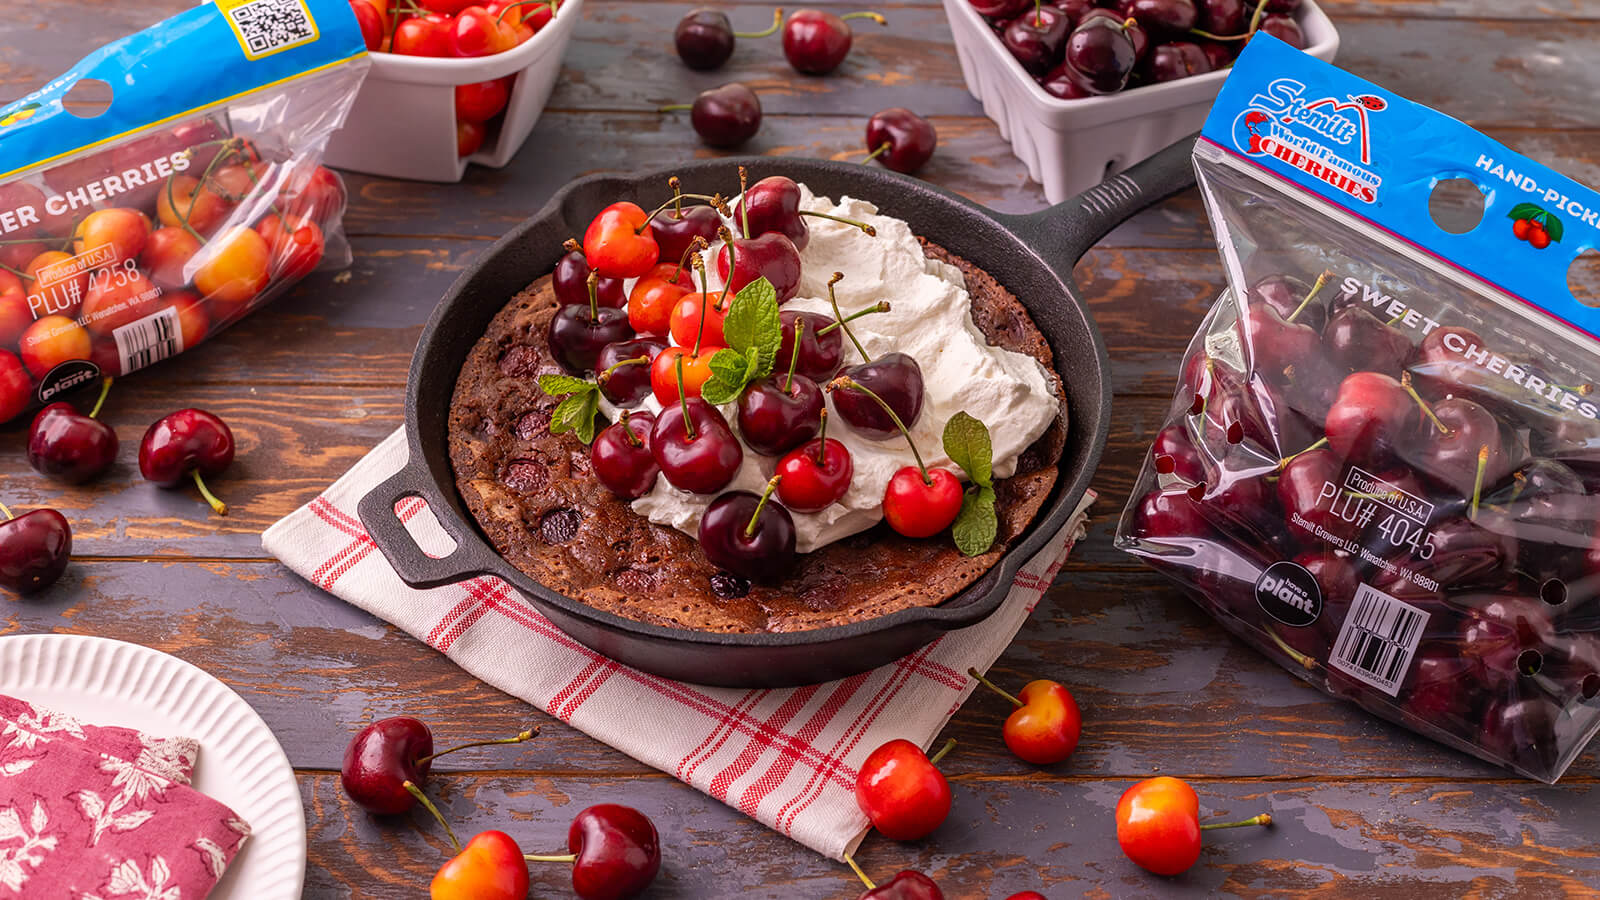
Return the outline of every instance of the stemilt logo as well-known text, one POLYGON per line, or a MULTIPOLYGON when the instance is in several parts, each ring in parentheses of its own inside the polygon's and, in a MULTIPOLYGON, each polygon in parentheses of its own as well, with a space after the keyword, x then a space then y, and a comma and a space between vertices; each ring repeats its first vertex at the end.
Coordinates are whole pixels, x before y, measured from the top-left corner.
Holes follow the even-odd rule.
POLYGON ((1270 156, 1305 173, 1364 203, 1374 203, 1383 179, 1369 168, 1371 161, 1369 114, 1384 110, 1388 104, 1383 98, 1370 95, 1306 99, 1306 85, 1292 78, 1279 78, 1269 83, 1264 92, 1256 94, 1234 122, 1233 135, 1237 149, 1249 156, 1270 156))

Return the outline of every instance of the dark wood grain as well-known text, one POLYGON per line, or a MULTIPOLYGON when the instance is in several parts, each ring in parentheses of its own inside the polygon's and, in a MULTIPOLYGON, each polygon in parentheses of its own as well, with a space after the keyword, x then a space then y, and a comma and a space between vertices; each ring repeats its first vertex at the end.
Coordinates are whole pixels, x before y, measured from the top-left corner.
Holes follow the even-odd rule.
MULTIPOLYGON (((125 445, 121 462, 96 485, 65 489, 34 476, 21 458, 21 425, 0 430, 0 494, 19 505, 55 504, 74 522, 79 560, 56 590, 7 608, 3 633, 54 631, 122 637, 174 653, 217 674, 262 713, 299 769, 311 834, 307 897, 415 898, 445 856, 444 840, 423 818, 379 823, 346 802, 335 773, 347 737, 370 718, 406 712, 433 723, 442 743, 507 733, 537 721, 545 734, 527 745, 447 757, 431 789, 463 833, 501 827, 533 851, 557 848, 573 812, 594 801, 622 801, 644 808, 662 828, 668 863, 652 897, 855 897, 847 871, 465 674, 424 644, 316 589, 263 556, 259 530, 311 498, 399 423, 410 351, 436 300, 475 255, 573 179, 593 172, 653 170, 705 155, 682 116, 658 116, 653 106, 737 77, 762 91, 767 118, 749 153, 853 159, 861 152, 863 117, 887 105, 908 105, 935 120, 942 146, 923 177, 1003 212, 1036 212, 1045 201, 963 83, 938 2, 914 0, 884 6, 892 27, 860 26, 855 50, 838 77, 792 77, 772 41, 744 43, 727 69, 693 74, 672 60, 667 35, 686 2, 590 0, 554 98, 522 154, 501 171, 473 167, 460 185, 413 184, 349 175, 353 264, 345 274, 320 273, 206 345, 118 384, 107 413, 125 445), (165 492, 138 481, 131 450, 146 422, 182 404, 212 408, 234 423, 242 456, 216 484, 235 510, 216 518, 188 491, 165 492)), ((1001 897, 1024 888, 1064 896, 1572 897, 1600 890, 1600 754, 1587 752, 1556 788, 1519 781, 1320 694, 1222 630, 1167 582, 1111 546, 1113 525, 1168 405, 1178 357, 1223 279, 1198 195, 1191 191, 1120 226, 1078 266, 1077 277, 1107 338, 1117 399, 1090 533, 994 672, 1011 687, 1041 675, 1068 683, 1085 709, 1084 743, 1069 764, 1041 771, 1015 760, 997 738, 1007 705, 980 693, 950 721, 955 813, 930 840, 906 846, 869 838, 860 858, 878 878, 908 866, 934 873, 951 898, 1001 897), (1155 879, 1130 866, 1114 848, 1109 810, 1128 782, 1158 772, 1193 779, 1207 816, 1273 812, 1273 830, 1214 834, 1197 868, 1179 879, 1155 879)), ((1600 8, 1588 0, 1326 0, 1342 34, 1341 66, 1479 126, 1514 148, 1590 184, 1600 183, 1600 127, 1590 99, 1600 87, 1600 8)), ((191 6, 190 0, 52 0, 0 14, 0 102, 34 89, 97 45, 191 6)), ((535 871, 534 896, 563 896, 564 872, 535 871)), ((724 3, 741 27, 765 19, 769 6, 724 3)), ((1580 287, 1600 293, 1600 271, 1586 270, 1580 287)))

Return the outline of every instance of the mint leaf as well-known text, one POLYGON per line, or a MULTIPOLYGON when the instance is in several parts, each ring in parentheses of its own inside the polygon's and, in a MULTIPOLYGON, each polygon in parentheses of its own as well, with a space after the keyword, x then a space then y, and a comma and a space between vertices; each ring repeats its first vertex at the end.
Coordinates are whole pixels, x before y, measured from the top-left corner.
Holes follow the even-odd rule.
POLYGON ((742 381, 727 381, 718 376, 714 376, 702 385, 701 392, 701 398, 710 404, 719 406, 731 402, 738 397, 744 386, 742 381))
POLYGON ((748 368, 748 362, 745 356, 737 350, 724 348, 718 350, 711 358, 709 365, 714 377, 730 384, 738 384, 742 386, 743 379, 748 368))
POLYGON ((599 389, 596 383, 572 376, 551 374, 541 376, 538 383, 542 391, 552 396, 564 396, 552 412, 549 430, 553 435, 572 431, 586 444, 592 442, 595 432, 595 420, 599 406, 599 389))
POLYGON ((762 349, 758 346, 750 347, 746 369, 742 374, 744 381, 748 383, 762 377, 771 371, 771 363, 766 363, 764 371, 762 365, 764 358, 762 349))
POLYGON ((723 323, 724 337, 729 347, 740 352, 749 360, 753 351, 759 351, 759 359, 765 363, 755 370, 754 378, 763 377, 771 371, 772 361, 776 359, 781 339, 781 329, 775 289, 765 278, 758 278, 739 291, 732 302, 723 323))
POLYGON ((942 439, 945 452, 966 474, 973 483, 985 488, 992 488, 992 445, 989 430, 981 421, 963 411, 957 413, 946 423, 942 439))
POLYGON ((598 385, 582 378, 566 375, 549 374, 539 377, 538 385, 547 395, 556 396, 589 390, 596 390, 598 385))
POLYGON ((995 505, 995 492, 990 486, 980 486, 977 491, 964 495, 961 509, 952 527, 952 536, 959 551, 964 555, 970 557, 981 555, 992 547, 997 536, 998 520, 995 505))

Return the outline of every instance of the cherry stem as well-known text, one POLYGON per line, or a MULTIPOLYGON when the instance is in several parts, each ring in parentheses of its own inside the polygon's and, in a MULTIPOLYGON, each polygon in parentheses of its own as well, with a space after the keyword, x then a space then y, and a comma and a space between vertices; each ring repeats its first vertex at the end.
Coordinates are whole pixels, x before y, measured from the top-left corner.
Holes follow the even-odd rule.
POLYGON ((1278 634, 1275 628, 1269 627, 1265 631, 1277 647, 1302 667, 1308 670, 1316 668, 1318 662, 1311 657, 1289 646, 1278 634))
MULTIPOLYGON (((873 306, 861 309, 845 317, 843 321, 853 321, 863 316, 875 313, 888 312, 892 309, 889 301, 881 301, 873 306)), ((841 321, 837 320, 819 329, 816 334, 820 337, 840 327, 841 321)))
POLYGON ((622 410, 620 414, 620 423, 623 426, 625 438, 630 446, 637 448, 643 445, 642 441, 633 432, 629 423, 630 414, 628 410, 622 410))
POLYGON ((208 489, 203 480, 198 468, 190 472, 199 491, 203 497, 217 514, 226 516, 228 512, 228 506, 208 489))
POLYGON ((767 483, 755 509, 744 531, 744 537, 748 539, 754 536, 762 510, 781 481, 782 475, 775 474, 767 483))
POLYGON ((1480 504, 1482 489, 1489 453, 1489 447, 1486 443, 1480 447, 1477 458, 1474 487, 1469 515, 1469 519, 1475 521, 1480 504))
POLYGON ((1270 826, 1273 821, 1270 814, 1263 813, 1242 821, 1223 823, 1212 823, 1201 825, 1200 830, 1209 830, 1250 826, 1270 826))
MULTIPOLYGON (((693 265, 701 281, 702 293, 702 301, 695 343, 692 351, 695 356, 699 357, 704 330, 707 308, 709 304, 709 295, 707 277, 703 260, 697 255, 693 260, 693 265)), ((730 268, 730 279, 732 273, 730 268)))
POLYGON ((839 18, 843 20, 848 20, 854 18, 868 18, 873 20, 882 26, 887 26, 887 20, 882 14, 872 11, 859 11, 841 15, 839 18))
POLYGON ((1421 397, 1412 385, 1410 373, 1404 371, 1400 380, 1403 388, 1415 401, 1425 415, 1439 431, 1442 434, 1449 435, 1452 431, 1441 422, 1431 408, 1421 397))
POLYGON ((505 6, 496 18, 497 24, 503 22, 505 15, 513 9, 529 5, 538 6, 550 6, 553 17, 558 10, 557 4, 551 0, 519 0, 519 2, 512 3, 505 6))
POLYGON ((420 766, 438 758, 468 748, 495 745, 514 744, 524 742, 533 738, 539 733, 538 728, 532 728, 508 738, 485 740, 462 744, 416 760, 416 765, 420 766))
POLYGON ((932 756, 929 759, 930 764, 936 765, 957 746, 957 741, 953 738, 947 740, 945 744, 932 756))
POLYGON ((591 271, 586 281, 586 285, 591 313, 591 325, 594 325, 598 319, 597 291, 598 273, 594 271, 591 271))
POLYGON ((722 198, 717 195, 675 193, 674 197, 651 211, 647 216, 645 222, 634 230, 635 235, 642 234, 656 216, 675 206, 681 211, 681 200, 685 198, 696 199, 705 201, 705 205, 715 207, 722 198))
POLYGON ((892 148, 892 142, 886 140, 880 144, 877 148, 872 150, 862 161, 863 165, 870 162, 888 150, 892 148))
POLYGON ((692 109, 692 104, 683 104, 671 104, 658 107, 657 111, 661 113, 671 112, 692 109))
POLYGON ((1313 300, 1333 274, 1326 270, 1320 274, 1308 293, 1296 309, 1284 320, 1289 323, 1294 322, 1297 317, 1313 300))
POLYGON ((597 378, 597 383, 602 384, 606 383, 609 378, 617 369, 633 365, 647 364, 651 361, 649 356, 640 356, 626 359, 619 361, 601 372, 597 378))
POLYGON ((696 254, 709 246, 706 240, 702 237, 697 235, 691 241, 680 258, 677 271, 667 281, 672 284, 677 285, 679 277, 685 269, 690 267, 689 261, 692 254, 696 254))
POLYGON ((455 850, 459 853, 461 849, 461 845, 449 823, 434 804, 417 785, 407 779, 402 785, 424 808, 428 810, 445 830, 455 850))
POLYGON ((841 376, 829 384, 828 391, 840 388, 860 391, 879 405, 891 419, 905 438, 921 473, 924 484, 929 486, 933 483, 926 466, 911 436, 910 431, 890 405, 874 391, 846 376, 841 376))
POLYGON ((868 223, 861 222, 819 211, 799 210, 800 215, 815 217, 850 225, 859 229, 869 236, 876 236, 877 233, 875 227, 868 223))
POLYGON ((825 468, 826 462, 826 430, 829 415, 825 404, 819 413, 819 432, 817 438, 816 466, 820 469, 825 468))
MULTIPOLYGON (((189 223, 187 214, 178 217, 180 226, 198 241, 203 244, 206 240, 189 223)), ((173 192, 174 181, 177 176, 168 176, 165 186, 166 197, 170 208, 176 212, 176 204, 173 192)), ((190 211, 192 211, 194 201, 198 194, 200 184, 196 184, 196 190, 190 193, 190 211)))
POLYGON ((1247 38, 1258 30, 1260 22, 1265 12, 1267 4, 1265 0, 1260 0, 1257 5, 1252 17, 1247 26, 1245 35, 1247 38))
POLYGON ((1042 27, 1042 22, 1041 18, 1042 12, 1042 0, 1035 0, 1035 16, 1034 27, 1037 29, 1042 27))
MULTIPOLYGON (((748 240, 750 236, 748 223, 747 180, 748 176, 746 167, 742 165, 737 168, 740 185, 740 202, 739 206, 741 219, 741 231, 744 238, 748 240)), ((732 271, 732 260, 730 255, 730 278, 732 271)))
POLYGON ((1218 41, 1231 41, 1244 40, 1249 37, 1249 33, 1227 36, 1215 34, 1196 28, 1188 30, 1190 34, 1206 39, 1218 41))
POLYGON ((793 347, 791 355, 791 361, 788 369, 784 389, 787 394, 792 391, 794 377, 797 367, 801 343, 807 324, 806 316, 800 316, 797 320, 793 347))
POLYGON ((687 398, 686 391, 683 381, 683 372, 684 366, 681 352, 675 359, 675 364, 677 387, 684 423, 686 440, 691 441, 695 440, 697 436, 695 427, 687 405, 687 398))
POLYGON ((969 675, 983 685, 1001 696, 1018 708, 1025 705, 1020 699, 999 687, 980 673, 974 666, 968 669, 969 675))
POLYGON ((90 418, 96 418, 102 407, 106 399, 114 379, 110 376, 103 378, 101 391, 92 409, 88 414, 90 418))
POLYGON ((26 280, 32 280, 26 273, 7 265, 0 263, 0 270, 9 272, 21 279, 26 280))
POLYGON ((782 27, 784 11, 782 7, 777 7, 774 12, 774 19, 772 25, 763 31, 751 33, 734 32, 735 37, 754 39, 768 37, 775 33, 782 27))
POLYGON ((1328 444, 1328 438, 1325 436, 1302 450, 1283 458, 1279 463, 1278 468, 1280 471, 1287 466, 1287 464, 1299 456, 1320 448, 1328 444))
POLYGON ((872 881, 855 861, 850 854, 844 854, 844 860, 863 883, 869 891, 876 889, 877 885, 872 881))
POLYGON ((528 861, 537 862, 547 862, 574 863, 577 858, 577 854, 551 855, 544 855, 524 854, 523 858, 528 861))
POLYGON ((1404 312, 1395 316, 1389 320, 1384 324, 1387 326, 1393 326, 1403 318, 1404 312))
POLYGON ((15 517, 7 507, 2 503, 0 503, 0 513, 3 513, 8 521, 15 517))
MULTIPOLYGON (((723 225, 719 230, 719 238, 723 240, 729 259, 727 280, 723 286, 717 305, 719 312, 724 309, 730 287, 736 271, 736 249, 732 233, 723 225)), ((745 232, 748 240, 748 228, 746 223, 745 232)))
POLYGON ((827 285, 830 301, 836 321, 843 329, 862 357, 864 362, 873 361, 847 324, 847 320, 842 315, 835 294, 834 285, 845 277, 842 272, 834 272, 827 285))
POLYGON ((568 252, 582 252, 582 245, 574 238, 569 238, 563 243, 562 248, 568 252))

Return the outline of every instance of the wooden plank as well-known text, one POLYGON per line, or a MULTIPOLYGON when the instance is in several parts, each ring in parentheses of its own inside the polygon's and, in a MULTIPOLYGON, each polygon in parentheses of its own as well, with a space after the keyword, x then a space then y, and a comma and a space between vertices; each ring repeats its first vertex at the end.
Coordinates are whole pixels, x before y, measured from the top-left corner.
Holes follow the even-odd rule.
MULTIPOLYGON (((1069 764, 1040 771, 1009 756, 998 735, 1009 705, 986 692, 971 698, 946 730, 962 744, 951 770, 1007 779, 1057 782, 1162 773, 1201 777, 1445 778, 1474 780, 1501 778, 1499 770, 1396 728, 1312 689, 1227 633, 1158 576, 1144 571, 1105 573, 1072 567, 1058 582, 993 672, 1013 689, 1036 676, 1062 680, 1085 709, 1084 741, 1069 764)), ((543 737, 520 747, 468 751, 441 761, 441 771, 515 770, 552 774, 637 776, 648 769, 470 677, 432 649, 312 586, 273 562, 79 561, 59 585, 39 598, 7 608, 7 631, 88 633, 132 641, 171 652, 215 674, 241 693, 266 720, 298 768, 337 770, 348 737, 373 718, 409 713, 434 724, 440 746, 513 733, 534 721, 544 728, 543 737)), ((1600 776, 1600 761, 1591 750, 1570 771, 1578 779, 1600 776)))
MULTIPOLYGON (((1587 896, 1600 884, 1600 851, 1587 824, 1599 791, 1591 784, 1551 787, 1496 783, 1321 781, 1198 784, 1203 819, 1240 818, 1270 810, 1274 826, 1209 833, 1198 866, 1173 880, 1151 876, 1123 857, 1115 842, 1112 809, 1127 780, 1059 783, 955 776, 952 813, 944 826, 923 842, 895 843, 869 836, 857 859, 880 881, 907 867, 933 875, 948 898, 1002 897, 1029 888, 1050 895, 1130 898, 1222 895, 1248 897, 1362 896, 1428 899, 1467 896, 1587 896)), ((862 890, 844 866, 791 846, 756 823, 686 787, 660 778, 616 780, 494 774, 437 779, 430 790, 462 838, 485 829, 505 830, 528 852, 554 852, 575 812, 595 802, 622 802, 647 812, 663 836, 663 867, 650 898, 731 896, 853 898, 862 890)), ((312 816, 308 896, 346 896, 348 884, 363 898, 411 898, 450 854, 447 838, 421 813, 379 821, 347 803, 333 774, 302 774, 302 792, 312 816)), ((559 866, 533 864, 533 896, 563 896, 569 875, 559 866)), ((944 767, 958 773, 963 763, 954 757, 944 767)))

